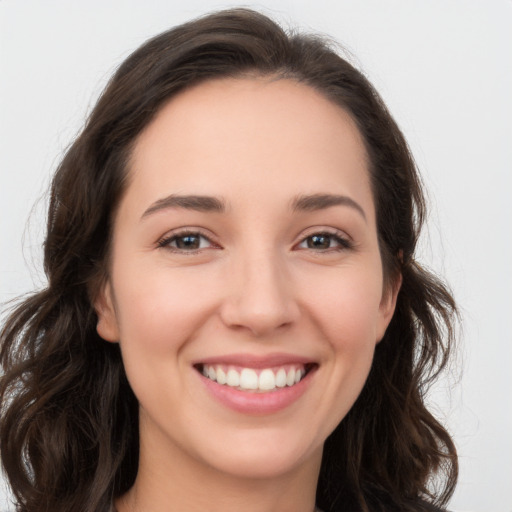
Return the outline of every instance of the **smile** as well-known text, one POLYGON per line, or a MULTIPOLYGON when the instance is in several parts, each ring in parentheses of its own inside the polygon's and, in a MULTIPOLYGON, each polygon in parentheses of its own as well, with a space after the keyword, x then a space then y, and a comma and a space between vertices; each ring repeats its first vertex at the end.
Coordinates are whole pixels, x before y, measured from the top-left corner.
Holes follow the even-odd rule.
POLYGON ((319 368, 319 364, 303 357, 286 354, 275 354, 261 357, 244 354, 232 354, 213 358, 192 364, 204 386, 204 390, 217 402, 239 413, 253 415, 274 414, 291 406, 298 401, 315 380, 314 376, 319 368))
POLYGON ((272 391, 281 388, 290 387, 299 383, 306 375, 311 365, 298 364, 258 369, 240 367, 236 367, 232 365, 210 364, 203 364, 200 369, 202 374, 209 379, 220 384, 243 391, 264 392, 272 391))

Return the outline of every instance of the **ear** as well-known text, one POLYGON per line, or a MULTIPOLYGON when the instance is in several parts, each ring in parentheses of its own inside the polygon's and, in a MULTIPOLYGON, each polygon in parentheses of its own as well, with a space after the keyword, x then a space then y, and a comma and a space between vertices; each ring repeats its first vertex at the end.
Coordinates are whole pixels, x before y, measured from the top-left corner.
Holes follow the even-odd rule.
POLYGON ((106 281, 104 285, 100 289, 94 301, 94 307, 98 317, 97 328, 96 328, 99 335, 105 340, 111 342, 119 342, 119 331, 110 282, 106 281))
POLYGON ((376 341, 377 343, 381 341, 392 318, 395 311, 398 293, 399 293, 402 283, 402 275, 400 272, 392 283, 391 283, 385 287, 379 307, 379 317, 377 329, 377 336, 376 341))

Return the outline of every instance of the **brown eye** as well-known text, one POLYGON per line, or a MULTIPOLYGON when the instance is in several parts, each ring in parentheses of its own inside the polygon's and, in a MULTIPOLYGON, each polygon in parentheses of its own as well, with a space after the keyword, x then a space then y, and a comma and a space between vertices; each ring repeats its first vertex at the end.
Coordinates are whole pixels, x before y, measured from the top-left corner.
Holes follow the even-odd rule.
POLYGON ((185 235, 183 236, 175 237, 174 241, 177 248, 180 249, 199 249, 201 242, 201 237, 196 235, 185 235))
POLYGON ((307 247, 311 249, 326 249, 330 248, 331 242, 331 235, 320 234, 318 235, 314 235, 307 238, 307 247))

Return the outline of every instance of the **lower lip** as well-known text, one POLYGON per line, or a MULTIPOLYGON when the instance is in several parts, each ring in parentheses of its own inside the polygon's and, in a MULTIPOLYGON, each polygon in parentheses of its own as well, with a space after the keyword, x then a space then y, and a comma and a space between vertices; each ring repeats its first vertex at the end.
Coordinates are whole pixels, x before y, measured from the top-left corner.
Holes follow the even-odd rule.
POLYGON ((298 400, 304 393, 307 389, 311 380, 313 371, 310 371, 300 382, 290 387, 278 388, 271 391, 263 392, 242 391, 226 385, 222 385, 198 373, 208 392, 216 399, 224 405, 233 410, 240 413, 258 415, 270 414, 278 412, 288 407, 298 400))

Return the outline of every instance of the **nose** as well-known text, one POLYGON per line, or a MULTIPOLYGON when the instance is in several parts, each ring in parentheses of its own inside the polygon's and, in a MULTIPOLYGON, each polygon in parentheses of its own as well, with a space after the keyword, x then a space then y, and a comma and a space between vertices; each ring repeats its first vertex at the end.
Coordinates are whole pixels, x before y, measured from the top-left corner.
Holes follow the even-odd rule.
POLYGON ((257 254, 247 255, 230 268, 230 274, 227 278, 225 298, 221 307, 221 317, 224 324, 231 328, 248 331, 253 337, 262 337, 267 336, 292 325, 298 320, 300 312, 299 307, 293 288, 293 283, 285 264, 280 258, 268 251, 257 254))

